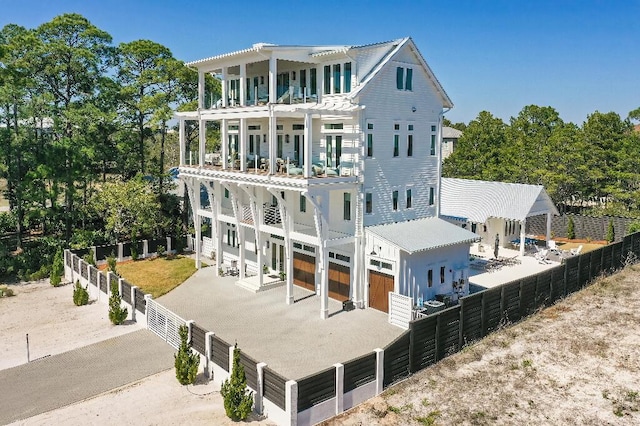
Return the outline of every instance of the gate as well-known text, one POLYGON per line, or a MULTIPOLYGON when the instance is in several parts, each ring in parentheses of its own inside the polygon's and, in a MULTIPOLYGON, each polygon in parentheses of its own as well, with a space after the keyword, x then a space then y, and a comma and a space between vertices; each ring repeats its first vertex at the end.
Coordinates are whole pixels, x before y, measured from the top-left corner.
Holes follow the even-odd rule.
POLYGON ((146 307, 147 311, 147 327, 165 341, 176 349, 178 349, 180 345, 179 327, 183 325, 186 326, 186 321, 164 307, 152 299, 148 299, 146 307))

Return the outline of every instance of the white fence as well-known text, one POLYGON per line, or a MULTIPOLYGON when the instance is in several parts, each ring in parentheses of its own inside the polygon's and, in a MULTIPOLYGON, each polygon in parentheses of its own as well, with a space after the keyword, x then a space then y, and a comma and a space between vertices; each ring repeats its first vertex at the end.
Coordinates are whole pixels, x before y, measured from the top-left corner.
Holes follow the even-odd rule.
POLYGON ((147 324, 147 328, 152 331, 177 350, 181 343, 179 332, 180 326, 187 326, 187 321, 178 316, 150 298, 146 302, 147 324))
POLYGON ((412 319, 413 299, 410 297, 393 292, 389 292, 389 323, 393 324, 406 330, 409 328, 409 323, 412 319))

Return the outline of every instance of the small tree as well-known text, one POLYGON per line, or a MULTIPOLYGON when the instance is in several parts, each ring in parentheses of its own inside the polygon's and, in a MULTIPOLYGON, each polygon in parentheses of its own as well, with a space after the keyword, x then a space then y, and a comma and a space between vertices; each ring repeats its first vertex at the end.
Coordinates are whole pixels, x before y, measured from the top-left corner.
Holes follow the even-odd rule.
POLYGON ((54 257, 51 269, 50 280, 51 285, 55 287, 59 286, 61 282, 61 277, 64 272, 64 265, 62 249, 58 249, 55 254, 54 257))
POLYGON ((228 417, 235 421, 244 420, 248 417, 252 410, 253 401, 252 392, 247 390, 244 368, 240 363, 240 349, 235 344, 233 356, 233 364, 231 377, 222 384, 220 393, 223 398, 225 410, 228 417))
POLYGON ((606 239, 609 244, 615 241, 615 231, 613 219, 610 219, 608 225, 607 234, 606 239))
POLYGON ((88 253, 87 253, 83 256, 83 260, 88 264, 95 266, 96 266, 95 258, 93 249, 89 249, 88 253))
POLYGON ((86 287, 82 287, 79 280, 77 280, 74 288, 73 297, 73 301, 76 306, 82 306, 88 304, 89 298, 89 294, 86 287))
POLYGON ((628 234, 632 234, 638 232, 640 232, 640 221, 635 221, 631 223, 628 228, 628 234))
POLYGON ((575 239, 575 233, 573 217, 570 216, 569 219, 567 227, 567 238, 570 239, 575 239))
POLYGON ((165 254, 166 249, 165 246, 161 245, 158 245, 156 251, 157 249, 157 254, 160 258, 161 257, 165 254))
POLYGON ((114 253, 112 252, 107 258, 108 271, 112 272, 117 275, 116 267, 117 265, 117 258, 116 258, 114 253))
POLYGON ((111 295, 109 299, 109 318, 111 322, 115 325, 119 325, 123 323, 127 316, 128 312, 127 308, 121 307, 121 303, 122 299, 119 293, 118 287, 118 283, 114 280, 111 284, 111 295))
POLYGON ((180 384, 184 385, 193 384, 195 381, 200 361, 199 354, 191 352, 191 345, 188 341, 188 327, 182 325, 179 329, 179 333, 181 342, 178 353, 174 355, 175 361, 176 377, 180 384))

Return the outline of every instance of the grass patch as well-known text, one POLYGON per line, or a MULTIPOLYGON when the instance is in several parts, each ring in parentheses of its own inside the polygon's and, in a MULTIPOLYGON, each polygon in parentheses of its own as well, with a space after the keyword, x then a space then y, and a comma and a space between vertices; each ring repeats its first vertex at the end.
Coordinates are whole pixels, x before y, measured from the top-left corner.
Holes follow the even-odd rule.
POLYGON ((188 257, 178 256, 170 260, 164 257, 155 258, 120 264, 117 265, 117 271, 128 282, 139 287, 144 293, 151 294, 154 299, 167 293, 175 288, 182 283, 196 271, 195 265, 195 261, 188 257))
POLYGON ((558 248, 562 250, 566 250, 568 251, 572 249, 576 249, 582 245, 583 247, 580 253, 586 253, 603 247, 603 244, 590 243, 568 242, 562 244, 558 244, 558 248))

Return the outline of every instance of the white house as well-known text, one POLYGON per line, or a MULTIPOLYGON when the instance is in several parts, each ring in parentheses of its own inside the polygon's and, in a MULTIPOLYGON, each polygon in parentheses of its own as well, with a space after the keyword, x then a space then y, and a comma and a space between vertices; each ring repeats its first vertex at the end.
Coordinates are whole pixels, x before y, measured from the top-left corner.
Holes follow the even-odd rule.
POLYGON ((440 293, 451 293, 468 284, 468 246, 477 236, 439 218, 441 117, 453 105, 410 37, 387 42, 358 46, 282 46, 260 43, 249 48, 188 63, 199 72, 199 110, 176 113, 180 131, 180 179, 186 182, 194 211, 198 265, 202 254, 215 258, 217 268, 237 269, 239 285, 258 291, 282 280, 277 276, 283 271, 287 290, 286 303, 293 303, 294 284, 316 292, 322 318, 328 317, 328 298, 353 301, 358 307, 387 311, 389 291, 425 301, 440 293), (205 153, 205 123, 213 120, 220 124, 222 144, 221 153, 205 153), (221 80, 222 99, 205 109, 204 75, 208 73, 221 80), (191 120, 200 122, 199 146, 187 151, 184 123, 191 120), (201 224, 204 218, 211 220, 211 236, 201 236, 201 224), (201 205, 200 191, 208 193, 208 203, 201 205))
POLYGON ((456 150, 458 141, 463 134, 460 130, 447 126, 443 126, 442 135, 442 158, 444 159, 448 157, 456 150))

